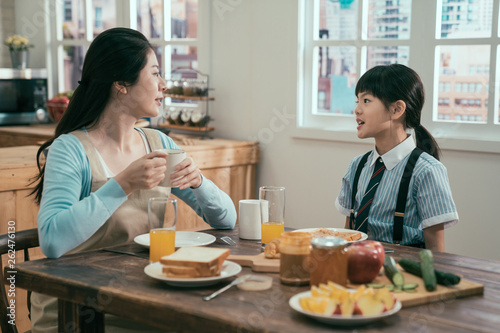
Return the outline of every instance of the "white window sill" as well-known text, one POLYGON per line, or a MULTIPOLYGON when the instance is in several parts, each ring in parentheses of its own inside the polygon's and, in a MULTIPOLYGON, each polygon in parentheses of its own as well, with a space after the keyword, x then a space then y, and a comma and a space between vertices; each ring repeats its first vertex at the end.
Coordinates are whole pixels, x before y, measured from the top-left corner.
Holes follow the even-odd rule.
MULTIPOLYGON (((333 130, 302 127, 296 127, 292 132, 292 137, 299 139, 320 140, 364 144, 368 146, 373 146, 374 142, 373 139, 359 139, 355 131, 349 130, 333 130)), ((470 151, 473 152, 500 153, 500 140, 484 140, 472 138, 463 138, 449 137, 445 138, 435 137, 438 144, 442 150, 470 151)))

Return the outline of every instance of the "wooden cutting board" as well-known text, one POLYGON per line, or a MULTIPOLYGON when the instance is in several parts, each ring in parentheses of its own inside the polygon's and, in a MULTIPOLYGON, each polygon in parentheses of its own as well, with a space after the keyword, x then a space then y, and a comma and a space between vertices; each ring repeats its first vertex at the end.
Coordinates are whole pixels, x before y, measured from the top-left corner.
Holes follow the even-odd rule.
POLYGON ((253 271, 257 272, 261 272, 278 273, 280 268, 280 259, 271 259, 265 258, 264 252, 257 255, 234 255, 232 254, 226 259, 235 262, 243 266, 247 267, 251 267, 253 271))
MULTIPOLYGON (((443 286, 438 284, 436 290, 431 292, 426 291, 423 279, 419 277, 406 272, 400 267, 399 268, 405 279, 405 283, 419 283, 415 293, 403 292, 395 293, 396 298, 401 302, 403 307, 408 307, 435 302, 442 301, 449 302, 454 299, 475 295, 482 295, 484 292, 484 286, 480 284, 467 280, 461 279, 460 283, 454 286, 449 287, 443 286)), ((371 283, 389 284, 390 282, 388 278, 383 273, 383 269, 381 269, 381 274, 371 283)), ((360 285, 350 285, 347 287, 356 288, 360 285)))
MULTIPOLYGON (((416 283, 419 285, 416 289, 416 293, 402 292, 395 293, 396 298, 402 303, 403 307, 408 307, 440 301, 450 301, 454 299, 475 295, 482 295, 484 292, 484 286, 480 284, 467 280, 461 279, 460 283, 451 287, 446 287, 438 284, 436 290, 432 292, 426 291, 422 278, 416 276, 406 272, 400 267, 399 267, 405 279, 405 283, 416 283)), ((247 267, 251 267, 253 271, 262 272, 279 273, 280 259, 266 259, 263 252, 258 255, 230 255, 228 259, 241 265, 247 267)), ((384 284, 390 284, 389 280, 383 273, 383 269, 381 269, 381 274, 371 283, 384 284)), ((350 284, 348 287, 356 289, 359 285, 350 284)))

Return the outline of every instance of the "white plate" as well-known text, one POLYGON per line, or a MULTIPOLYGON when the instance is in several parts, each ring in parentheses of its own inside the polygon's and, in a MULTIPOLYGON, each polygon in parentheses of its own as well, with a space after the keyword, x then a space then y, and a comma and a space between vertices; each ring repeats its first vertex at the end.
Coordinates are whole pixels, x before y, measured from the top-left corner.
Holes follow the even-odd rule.
MULTIPOLYGON (((365 233, 353 230, 349 229, 335 228, 322 228, 323 229, 331 230, 333 231, 347 233, 357 233, 359 232, 361 234, 361 238, 359 240, 353 241, 346 241, 349 243, 357 242, 359 241, 366 240, 368 237, 369 236, 365 233)), ((299 229, 293 231, 295 232, 313 232, 321 228, 305 228, 306 229, 299 229)))
POLYGON ((353 315, 349 317, 345 317, 341 315, 324 315, 311 312, 305 310, 301 307, 299 303, 299 299, 303 297, 311 297, 311 291, 307 291, 295 295, 289 299, 289 305, 296 311, 300 313, 315 319, 324 323, 341 326, 349 326, 362 325, 391 316, 398 312, 402 307, 401 301, 397 301, 392 309, 383 313, 379 315, 366 316, 360 315, 353 315))
MULTIPOLYGON (((208 245, 216 241, 216 237, 212 235, 200 232, 184 231, 176 231, 175 240, 175 247, 197 246, 201 246, 208 245)), ((149 248, 150 242, 149 233, 134 237, 134 242, 149 248)))
POLYGON ((150 264, 145 267, 144 272, 149 276, 156 279, 164 281, 168 284, 173 286, 184 287, 196 287, 207 286, 215 284, 220 281, 236 275, 241 272, 242 268, 239 264, 225 260, 222 266, 221 275, 215 277, 197 278, 188 279, 180 278, 170 278, 162 273, 162 264, 158 262, 150 264))

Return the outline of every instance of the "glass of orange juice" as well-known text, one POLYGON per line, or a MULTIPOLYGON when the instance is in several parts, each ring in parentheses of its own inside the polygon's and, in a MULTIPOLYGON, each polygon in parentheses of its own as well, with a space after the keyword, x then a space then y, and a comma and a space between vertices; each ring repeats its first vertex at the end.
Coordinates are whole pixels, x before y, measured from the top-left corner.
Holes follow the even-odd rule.
POLYGON ((148 215, 150 230, 150 261, 151 263, 159 261, 161 257, 175 253, 175 232, 177 216, 177 200, 172 198, 162 197, 149 198, 148 205, 148 215))
POLYGON ((263 246, 273 239, 282 237, 280 236, 284 231, 285 198, 285 187, 269 186, 264 186, 259 188, 259 196, 261 208, 261 242, 263 246))

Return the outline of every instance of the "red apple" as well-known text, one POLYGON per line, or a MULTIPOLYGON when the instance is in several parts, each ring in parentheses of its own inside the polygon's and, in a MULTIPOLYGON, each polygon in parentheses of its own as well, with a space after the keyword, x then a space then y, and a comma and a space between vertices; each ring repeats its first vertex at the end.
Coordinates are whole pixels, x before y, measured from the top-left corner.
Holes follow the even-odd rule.
POLYGON ((61 96, 56 96, 54 97, 48 101, 47 106, 48 111, 49 115, 52 120, 52 121, 57 122, 62 118, 63 114, 67 108, 70 100, 68 97, 64 96, 60 97, 61 96))
POLYGON ((60 103, 66 106, 69 104, 70 100, 67 96, 62 96, 64 97, 60 97, 59 102, 60 103))
POLYGON ((369 283, 375 279, 384 263, 385 255, 384 249, 380 242, 371 240, 362 241, 353 243, 348 247, 348 278, 351 283, 360 284, 369 283))

